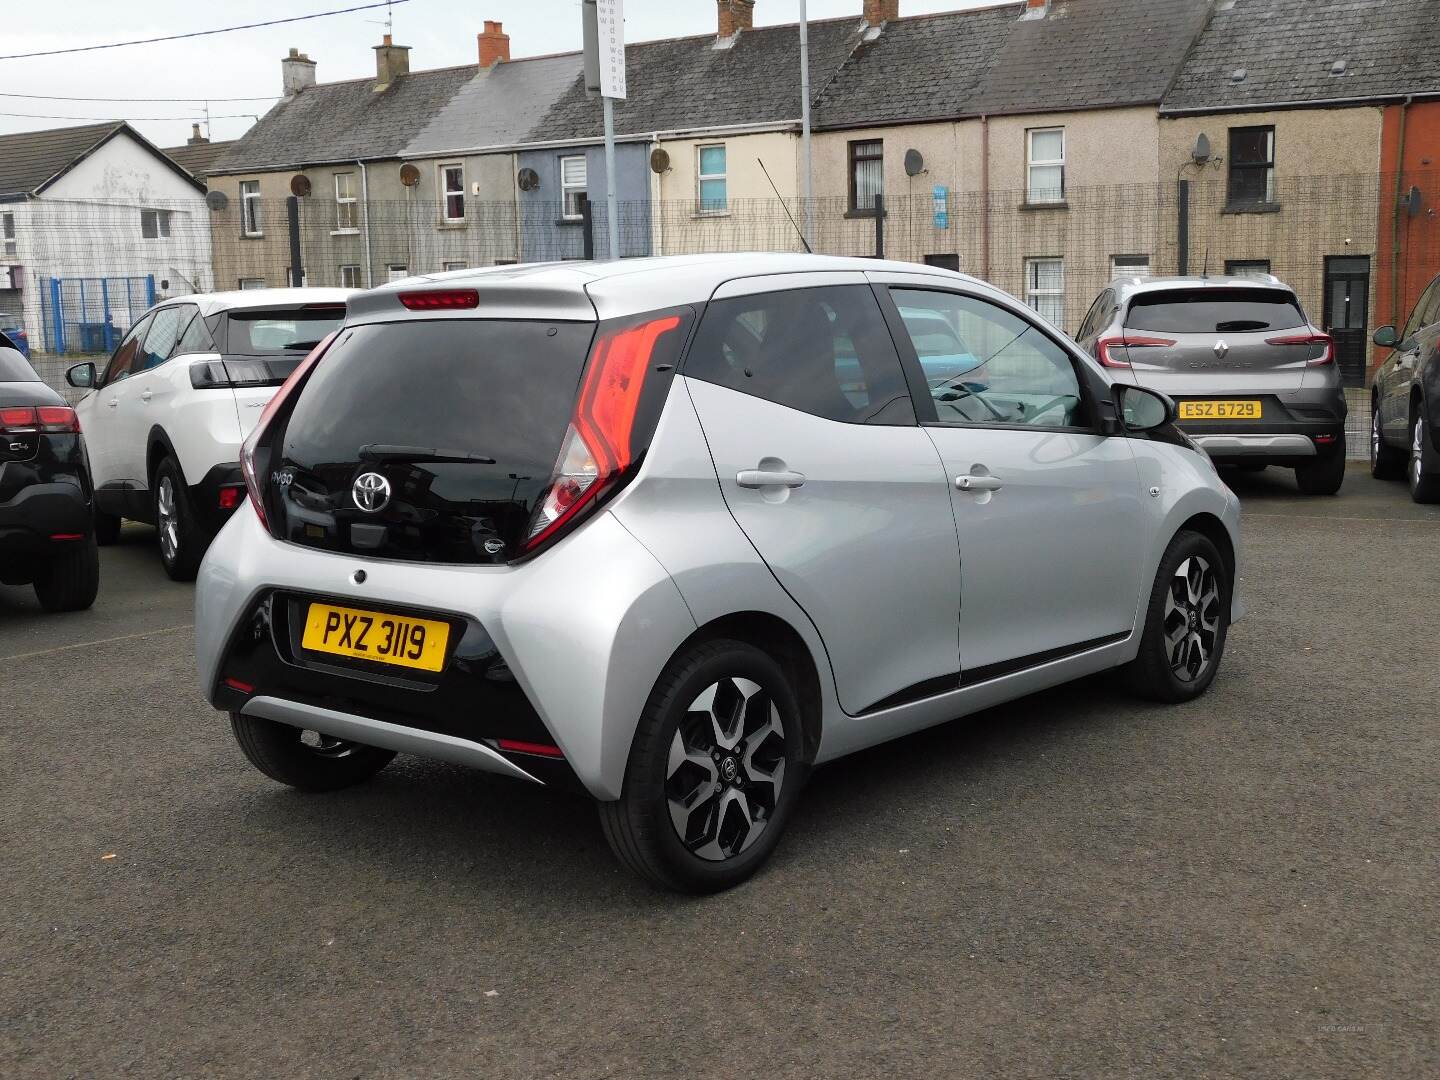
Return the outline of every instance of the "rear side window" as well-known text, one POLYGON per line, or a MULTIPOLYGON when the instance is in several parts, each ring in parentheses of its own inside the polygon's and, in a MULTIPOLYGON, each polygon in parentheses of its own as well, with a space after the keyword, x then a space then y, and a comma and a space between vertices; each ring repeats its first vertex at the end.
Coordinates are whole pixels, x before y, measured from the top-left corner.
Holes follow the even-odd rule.
POLYGON ((1131 329, 1176 334, 1245 333, 1297 328, 1305 325, 1305 320, 1293 295, 1287 292, 1271 289, 1191 289, 1139 294, 1132 300, 1125 325, 1131 329))
POLYGON ((153 316, 151 326, 132 366, 132 373, 138 373, 159 366, 170 356, 186 323, 194 315, 195 307, 188 305, 177 305, 159 309, 153 316))
POLYGON ((8 348, 0 347, 0 382, 35 382, 40 381, 38 376, 18 351, 8 348))
POLYGON ((867 286, 849 285, 780 291, 716 301, 709 304, 685 364, 683 374, 824 418, 843 422, 906 425, 915 424, 914 410, 898 357, 875 296, 867 286))

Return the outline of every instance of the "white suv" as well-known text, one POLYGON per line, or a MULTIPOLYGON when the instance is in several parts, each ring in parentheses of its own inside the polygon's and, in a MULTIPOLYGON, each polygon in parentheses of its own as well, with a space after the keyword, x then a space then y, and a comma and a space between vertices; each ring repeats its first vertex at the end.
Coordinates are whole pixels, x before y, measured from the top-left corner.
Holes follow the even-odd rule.
POLYGON ((86 437, 95 488, 96 534, 100 544, 114 543, 123 517, 156 525, 165 569, 174 580, 192 580, 211 538, 245 496, 238 450, 278 386, 316 344, 341 324, 351 289, 264 289, 170 299, 150 310, 131 327, 101 373, 88 361, 67 370, 69 385, 90 391, 76 405, 86 437))

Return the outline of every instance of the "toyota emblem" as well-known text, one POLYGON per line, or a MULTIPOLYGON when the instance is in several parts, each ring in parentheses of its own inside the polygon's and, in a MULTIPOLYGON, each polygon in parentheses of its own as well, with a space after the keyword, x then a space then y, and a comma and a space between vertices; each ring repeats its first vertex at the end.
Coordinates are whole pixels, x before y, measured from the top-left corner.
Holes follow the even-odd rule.
POLYGON ((390 482, 383 476, 374 472, 367 472, 358 476, 352 484, 352 498, 356 506, 364 512, 373 513, 380 511, 389 503, 391 493, 390 482))

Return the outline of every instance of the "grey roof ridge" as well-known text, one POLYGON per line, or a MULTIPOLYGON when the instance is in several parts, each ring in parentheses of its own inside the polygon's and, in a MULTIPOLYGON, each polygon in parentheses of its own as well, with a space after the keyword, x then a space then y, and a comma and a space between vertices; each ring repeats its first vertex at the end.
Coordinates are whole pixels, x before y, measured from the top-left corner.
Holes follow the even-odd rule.
POLYGON ((1440 89, 1420 91, 1395 92, 1331 98, 1293 99, 1278 101, 1237 102, 1232 104, 1177 107, 1166 107, 1162 104, 1158 110, 1161 116, 1198 115, 1330 107, 1423 99, 1440 98, 1440 89))

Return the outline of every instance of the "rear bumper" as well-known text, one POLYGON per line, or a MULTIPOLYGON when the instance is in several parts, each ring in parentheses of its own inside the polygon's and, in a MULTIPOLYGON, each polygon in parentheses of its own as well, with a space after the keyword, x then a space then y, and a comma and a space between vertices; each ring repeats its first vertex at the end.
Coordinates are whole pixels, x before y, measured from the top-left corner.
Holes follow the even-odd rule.
MULTIPOLYGON (((1283 465, 1302 465, 1324 455, 1344 452, 1347 406, 1342 392, 1334 388, 1294 396, 1250 395, 1262 399, 1262 416, 1259 420, 1180 421, 1177 426, 1193 439, 1217 462, 1264 462, 1283 465)), ((1244 396, 1217 394, 1206 396, 1216 398, 1244 396)))
POLYGON ((227 462, 212 466, 198 484, 190 485, 191 504, 205 530, 212 534, 217 533, 245 498, 245 488, 243 475, 239 462, 227 462), (230 507, 221 507, 220 502, 221 492, 227 489, 237 491, 236 500, 230 507))
POLYGON ((57 536, 84 539, 90 535, 93 527, 90 505, 82 490, 74 484, 55 482, 36 484, 23 488, 10 501, 0 504, 0 557, 17 557, 45 553, 56 543, 52 538, 57 536))

